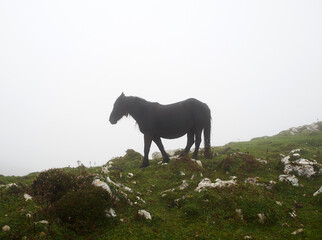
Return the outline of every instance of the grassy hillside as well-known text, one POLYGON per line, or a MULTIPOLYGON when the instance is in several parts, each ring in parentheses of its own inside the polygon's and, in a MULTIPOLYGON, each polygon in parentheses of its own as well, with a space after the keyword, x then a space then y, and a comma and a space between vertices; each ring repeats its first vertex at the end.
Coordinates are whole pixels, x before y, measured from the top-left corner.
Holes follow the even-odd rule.
POLYGON ((162 159, 151 160, 151 167, 139 169, 142 156, 132 150, 127 150, 126 155, 111 160, 107 167, 109 172, 102 173, 101 168, 66 168, 62 171, 73 175, 76 183, 60 200, 53 202, 43 201, 45 197, 36 196, 32 182, 38 174, 32 174, 25 177, 8 177, 0 176, 0 184, 17 183, 16 187, 1 186, 0 190, 0 227, 9 226, 10 230, 5 231, 0 229, 0 239, 322 239, 322 223, 322 194, 312 196, 322 185, 321 172, 322 126, 320 122, 314 129, 306 128, 299 130, 290 129, 272 137, 264 137, 253 139, 248 142, 233 142, 221 147, 212 147, 216 155, 211 159, 201 159, 202 168, 188 156, 172 159, 168 165, 158 164, 162 159), (279 175, 285 175, 285 164, 280 161, 287 156, 291 166, 295 166, 302 158, 311 162, 315 174, 310 177, 302 176, 293 172, 288 175, 297 177, 299 186, 294 186, 288 182, 279 182, 279 175), (95 212, 97 204, 106 206, 106 210, 113 208, 117 217, 107 217, 103 220, 92 216, 85 218, 89 212, 95 212), (86 185, 86 181, 91 184, 95 178, 102 187, 106 182, 113 195, 104 197, 109 201, 102 200, 103 193, 96 194, 86 185), (230 181, 231 186, 219 188, 213 185, 200 191, 195 191, 201 181, 220 184, 216 179, 230 181), (151 221, 138 214, 139 210, 145 210, 151 214, 151 221), (24 197, 25 192, 32 196, 32 200, 27 201, 24 197), (74 223, 72 218, 77 218, 75 212, 83 218, 74 223), (45 219, 48 223, 38 223, 45 219), (61 216, 67 216, 66 222, 61 216), (100 202, 94 201, 101 198, 100 202), (83 206, 79 210, 78 205, 83 206))

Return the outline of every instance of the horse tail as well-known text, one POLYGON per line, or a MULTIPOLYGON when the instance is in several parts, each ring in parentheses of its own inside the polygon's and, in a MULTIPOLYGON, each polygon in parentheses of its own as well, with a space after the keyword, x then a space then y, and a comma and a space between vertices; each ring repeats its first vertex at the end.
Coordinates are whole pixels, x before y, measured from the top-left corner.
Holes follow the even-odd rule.
POLYGON ((204 129, 204 139, 205 157, 209 159, 210 157, 211 159, 211 143, 210 139, 211 133, 211 112, 209 108, 207 106, 207 114, 206 123, 204 129))

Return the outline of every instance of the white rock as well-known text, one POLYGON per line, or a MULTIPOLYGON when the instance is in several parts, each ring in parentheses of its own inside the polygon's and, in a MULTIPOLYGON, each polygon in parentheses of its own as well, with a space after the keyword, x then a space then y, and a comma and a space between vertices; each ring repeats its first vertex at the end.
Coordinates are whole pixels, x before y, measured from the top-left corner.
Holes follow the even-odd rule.
POLYGON ((313 192, 313 196, 316 196, 322 192, 322 185, 314 194, 313 192))
POLYGON ((214 184, 213 184, 209 178, 204 178, 204 179, 200 181, 195 191, 200 192, 204 189, 207 188, 215 188, 230 187, 234 185, 236 185, 236 180, 229 180, 225 181, 220 179, 216 179, 214 184))
POLYGON ((104 174, 108 174, 109 172, 108 167, 104 166, 102 166, 101 172, 104 174))
POLYGON ((117 217, 117 215, 114 209, 111 208, 106 212, 106 216, 111 217, 117 217))
POLYGON ((241 220, 243 220, 243 218, 242 209, 237 209, 235 210, 241 220))
POLYGON ((183 180, 182 183, 178 188, 181 190, 183 190, 189 186, 188 182, 185 180, 183 180))
POLYGON ((28 193, 27 195, 25 192, 24 197, 26 201, 31 200, 32 200, 32 198, 28 193))
POLYGON ((183 176, 185 176, 185 173, 181 171, 180 170, 180 175, 183 176))
POLYGON ((290 211, 289 214, 292 218, 296 218, 297 216, 296 212, 294 209, 291 213, 290 211))
POLYGON ((145 203, 147 202, 138 196, 136 196, 136 198, 145 204, 147 204, 145 203))
POLYGON ((104 182, 99 179, 94 179, 94 181, 92 183, 94 186, 101 187, 108 192, 111 197, 113 195, 111 190, 109 186, 108 187, 107 183, 104 182))
POLYGON ((295 235, 304 231, 303 230, 302 228, 299 229, 291 233, 293 235, 295 235))
POLYGON ((266 186, 265 183, 259 183, 258 180, 259 182, 259 177, 252 178, 250 177, 246 179, 245 178, 245 183, 254 184, 252 185, 261 186, 266 186))
POLYGON ((128 178, 133 178, 134 174, 132 173, 128 173, 128 178))
POLYGON ((290 156, 286 156, 285 158, 284 156, 281 160, 281 162, 285 164, 285 165, 290 163, 289 158, 290 160, 290 156))
POLYGON ((272 189, 275 184, 276 186, 276 182, 272 180, 270 180, 268 186, 266 188, 270 190, 272 189))
POLYGON ((203 166, 202 167, 202 162, 200 160, 190 159, 194 162, 198 165, 198 166, 202 168, 203 166))
POLYGON ((6 225, 2 227, 2 230, 6 232, 6 231, 10 231, 10 227, 7 225, 6 225))
POLYGON ((296 172, 299 176, 304 176, 309 178, 317 173, 314 170, 314 166, 313 168, 314 163, 306 159, 299 159, 299 160, 292 162, 294 163, 285 164, 284 169, 284 173, 288 174, 292 172, 296 172))
POLYGON ((291 150, 290 153, 291 154, 297 153, 301 151, 301 149, 293 149, 295 150, 291 150))
MULTIPOLYGON (((17 187, 19 186, 15 183, 10 183, 6 185, 0 185, 0 188, 5 187, 6 189, 12 187, 13 186, 17 187)), ((7 226, 7 225, 6 224, 6 226, 7 226)))
POLYGON ((257 161, 262 164, 267 164, 267 161, 265 160, 261 160, 263 159, 256 158, 257 161))
POLYGON ((184 200, 187 196, 188 195, 185 195, 180 198, 174 200, 174 202, 178 204, 178 203, 180 200, 184 200))
POLYGON ((276 204, 280 206, 282 206, 282 202, 278 201, 276 201, 276 204))
POLYGON ((44 224, 48 225, 50 223, 46 220, 42 220, 34 223, 37 224, 44 224))
POLYGON ((294 186, 299 186, 298 179, 293 175, 280 175, 279 177, 279 181, 282 182, 287 181, 285 182, 289 182, 294 186))
POLYGON ((152 217, 150 213, 145 210, 138 210, 138 213, 141 217, 142 215, 145 219, 149 220, 152 220, 152 217))
POLYGON ((116 183, 113 181, 108 177, 106 178, 108 182, 114 185, 119 188, 124 189, 124 190, 132 193, 133 191, 131 188, 127 187, 124 185, 120 183, 116 183))
POLYGON ((264 223, 266 217, 265 217, 264 213, 260 213, 258 214, 259 220, 260 223, 264 223))

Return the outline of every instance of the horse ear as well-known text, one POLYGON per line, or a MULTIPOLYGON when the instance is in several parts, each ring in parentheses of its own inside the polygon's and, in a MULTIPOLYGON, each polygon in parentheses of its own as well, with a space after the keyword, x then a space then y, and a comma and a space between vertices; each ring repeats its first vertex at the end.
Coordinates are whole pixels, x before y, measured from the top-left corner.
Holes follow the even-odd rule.
POLYGON ((125 97, 124 93, 122 91, 121 97, 125 97))

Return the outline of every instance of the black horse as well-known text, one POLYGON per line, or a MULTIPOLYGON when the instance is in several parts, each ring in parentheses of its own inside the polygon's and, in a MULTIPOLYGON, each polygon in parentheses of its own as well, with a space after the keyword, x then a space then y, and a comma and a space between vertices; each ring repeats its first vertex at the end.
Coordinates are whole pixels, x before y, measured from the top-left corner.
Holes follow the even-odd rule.
POLYGON ((127 116, 129 114, 135 119, 139 126, 140 130, 144 135, 144 159, 141 168, 149 166, 148 154, 150 150, 151 142, 154 141, 158 147, 162 154, 164 163, 169 163, 169 158, 164 149, 161 138, 171 139, 178 138, 186 134, 187 134, 187 144, 184 153, 188 153, 192 145, 195 143, 195 149, 193 154, 193 158, 197 159, 198 152, 201 141, 201 134, 204 129, 205 155, 208 159, 210 156, 210 141, 211 119, 211 115, 209 107, 204 103, 196 99, 191 98, 177 103, 166 105, 162 105, 158 103, 149 102, 141 98, 131 96, 127 97, 122 93, 115 102, 109 120, 111 124, 116 124, 123 116, 127 116))

